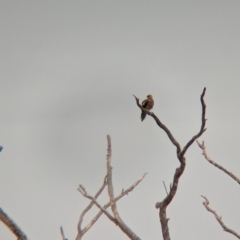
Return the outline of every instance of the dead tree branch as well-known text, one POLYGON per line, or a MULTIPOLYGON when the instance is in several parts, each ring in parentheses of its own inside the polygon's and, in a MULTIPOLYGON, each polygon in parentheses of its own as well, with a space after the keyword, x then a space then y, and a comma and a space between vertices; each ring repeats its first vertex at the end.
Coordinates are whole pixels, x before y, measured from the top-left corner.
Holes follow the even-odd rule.
MULTIPOLYGON (((81 240, 83 235, 90 229, 103 213, 101 210, 100 210, 96 216, 88 223, 86 227, 82 230, 81 229, 81 225, 80 227, 78 227, 78 234, 76 238, 76 240, 81 240), (80 229, 81 231, 79 231, 79 229, 80 229)), ((119 200, 124 196, 131 192, 143 179, 146 175, 147 173, 144 174, 144 175, 131 186, 127 189, 121 192, 114 200, 115 202, 119 200)), ((110 207, 110 202, 103 206, 103 209, 108 209, 106 208, 110 207)), ((81 222, 80 224, 82 223, 82 219, 81 222)), ((89 208, 88 212, 90 210, 89 208)))
MULTIPOLYGON (((80 216, 78 224, 78 236, 77 234, 76 240, 80 240, 82 237, 91 226, 96 222, 98 218, 94 221, 90 221, 92 222, 92 225, 84 228, 83 231, 81 228, 82 222, 85 215, 92 207, 94 205, 94 201, 92 200, 89 204, 83 211, 80 216)), ((101 187, 95 195, 94 197, 95 201, 102 192, 107 184, 106 179, 106 175, 103 182, 103 183, 101 187)), ((80 185, 78 190, 80 191, 80 185)))
POLYGON ((61 225, 60 230, 62 238, 62 240, 67 240, 65 237, 65 235, 62 227, 61 225))
POLYGON ((151 112, 148 110, 144 108, 143 108, 139 102, 139 98, 138 98, 134 95, 133 95, 135 98, 137 106, 143 111, 147 114, 153 117, 159 127, 163 129, 168 136, 172 143, 176 148, 177 149, 177 153, 180 153, 181 149, 179 144, 176 139, 175 139, 170 131, 159 119, 153 112, 151 112))
POLYGON ((93 201, 96 206, 106 215, 109 219, 117 225, 118 224, 117 220, 100 205, 96 200, 97 199, 93 199, 95 198, 89 195, 88 194, 85 188, 81 185, 80 184, 78 190, 80 191, 83 196, 93 201))
POLYGON ((114 194, 112 180, 112 173, 111 158, 112 154, 111 145, 111 139, 109 135, 107 135, 108 148, 107 151, 107 178, 108 192, 110 200, 111 208, 118 225, 121 229, 130 239, 135 240, 140 240, 140 239, 124 222, 119 215, 116 203, 114 199, 114 194))
POLYGON ((197 142, 198 146, 202 149, 203 153, 202 153, 206 160, 210 163, 224 172, 239 184, 240 184, 240 179, 234 175, 234 174, 230 172, 226 169, 217 163, 215 162, 211 159, 210 158, 207 154, 206 148, 204 144, 204 140, 201 145, 197 140, 197 142))
POLYGON ((222 220, 222 217, 218 216, 218 214, 213 210, 209 207, 209 202, 207 198, 203 196, 202 197, 206 200, 203 203, 203 204, 207 210, 208 211, 212 213, 215 217, 216 219, 222 227, 224 231, 225 231, 235 236, 239 239, 240 239, 240 235, 231 229, 226 226, 222 220))
POLYGON ((155 206, 159 210, 159 214, 162 230, 163 239, 166 240, 170 240, 170 236, 169 232, 168 221, 169 220, 166 216, 166 211, 167 207, 171 202, 175 195, 177 191, 178 185, 179 180, 184 171, 186 163, 185 154, 194 141, 198 138, 205 132, 206 118, 205 119, 206 111, 206 105, 204 99, 206 88, 204 88, 202 93, 200 97, 200 99, 202 107, 202 121, 200 129, 198 133, 191 138, 182 150, 179 143, 174 137, 171 132, 159 119, 154 113, 149 111, 145 109, 140 105, 139 100, 136 96, 133 95, 135 98, 137 106, 148 115, 152 116, 159 127, 164 130, 167 135, 172 143, 176 148, 177 152, 177 157, 180 162, 180 167, 177 168, 174 175, 172 187, 170 188, 170 192, 162 202, 157 202, 155 206))
MULTIPOLYGON (((197 140, 198 147, 199 146, 202 150, 203 151, 202 153, 205 159, 210 163, 221 170, 229 176, 239 184, 240 184, 240 179, 223 167, 217 163, 212 160, 207 154, 207 151, 203 140, 201 145, 197 140)), ((209 202, 207 198, 203 196, 201 196, 205 199, 205 203, 204 201, 203 204, 208 211, 214 214, 214 215, 216 219, 225 231, 230 233, 234 235, 235 236, 240 239, 240 235, 231 229, 230 229, 223 223, 222 218, 218 216, 216 212, 211 209, 208 205, 209 205, 209 202)))
MULTIPOLYGON (((79 185, 78 191, 85 197, 91 200, 90 204, 86 207, 80 216, 79 222, 78 225, 78 234, 76 238, 76 240, 81 240, 83 235, 90 229, 103 213, 112 221, 117 225, 124 231, 128 230, 128 234, 132 233, 130 229, 128 227, 124 228, 126 226, 123 226, 124 230, 123 230, 119 224, 119 221, 109 213, 105 210, 111 206, 111 201, 103 206, 103 207, 96 201, 97 197, 101 194, 107 183, 108 174, 107 174, 101 187, 95 195, 94 197, 90 196, 82 185, 79 185), (94 203, 100 210, 96 216, 90 221, 84 229, 80 228, 83 220, 84 215, 90 210, 93 205, 94 203)), ((147 173, 145 173, 142 177, 133 184, 127 189, 122 191, 117 197, 112 199, 112 202, 116 203, 116 202, 129 193, 143 180, 147 173)), ((110 136, 107 136, 108 142, 108 150, 107 161, 112 159, 108 158, 111 157, 111 143, 110 136)), ((134 236, 133 234, 130 239, 140 239, 138 238, 133 238, 134 236)), ((109 166, 112 169, 111 165, 109 166)))
POLYGON ((201 136, 207 129, 205 128, 207 119, 206 118, 206 105, 204 99, 205 94, 206 90, 206 88, 204 88, 202 93, 200 97, 200 99, 202 107, 202 120, 201 118, 202 122, 201 127, 199 132, 194 136, 192 138, 186 145, 181 152, 180 157, 184 155, 189 147, 191 146, 193 142, 201 136))
POLYGON ((17 240, 27 240, 27 236, 25 234, 9 216, 0 208, 0 219, 7 227, 17 238, 17 240))

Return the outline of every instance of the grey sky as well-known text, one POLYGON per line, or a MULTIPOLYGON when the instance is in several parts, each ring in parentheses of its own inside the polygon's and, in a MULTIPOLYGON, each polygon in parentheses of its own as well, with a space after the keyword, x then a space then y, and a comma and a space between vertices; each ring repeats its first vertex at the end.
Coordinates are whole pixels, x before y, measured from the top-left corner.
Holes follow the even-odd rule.
MULTIPOLYGON (((59 227, 63 225, 67 239, 75 239, 77 222, 80 214, 88 202, 75 190, 81 182, 92 195, 99 188, 105 175, 106 135, 111 134, 113 150, 113 180, 116 194, 136 181, 143 173, 148 172, 147 177, 133 192, 118 203, 121 216, 129 226, 143 239, 162 239, 160 225, 155 203, 165 197, 163 179, 169 187, 176 167, 180 165, 175 156, 175 150, 164 132, 160 130, 149 116, 142 124, 132 93, 142 100, 151 92, 155 100, 154 112, 170 129, 182 146, 200 129, 201 109, 199 98, 203 88, 207 87, 206 97, 207 109, 207 131, 201 139, 205 141, 210 156, 239 176, 239 132, 240 48, 240 1, 141 1, 53 1, 0 1, 0 27, 1 31, 0 46, 1 55, 0 62, 1 75, 0 100, 1 114, 0 143, 4 148, 0 155, 0 205, 21 227, 31 240, 50 239, 60 239, 59 227)), ((213 217, 203 208, 201 194, 209 198, 212 208, 218 212, 229 227, 239 231, 240 194, 238 185, 220 171, 211 166, 203 159, 200 150, 195 143, 187 154, 187 167, 181 179, 177 194, 168 209, 169 225, 172 239, 223 240, 235 238, 224 232, 213 217)), ((83 239, 127 239, 125 235, 103 216, 83 239)), ((0 228, 0 239, 15 239, 1 223, 0 228)), ((106 194, 101 199, 102 205, 107 201, 106 194)))

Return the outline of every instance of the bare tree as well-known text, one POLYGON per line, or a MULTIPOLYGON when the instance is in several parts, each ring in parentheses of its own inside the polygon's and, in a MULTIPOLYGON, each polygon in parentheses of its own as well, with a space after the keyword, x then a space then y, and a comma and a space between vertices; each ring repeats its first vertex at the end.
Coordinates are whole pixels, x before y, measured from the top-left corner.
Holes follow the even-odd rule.
POLYGON ((168 222, 169 219, 167 218, 166 209, 173 199, 177 191, 178 187, 178 183, 180 178, 184 171, 186 165, 186 161, 185 154, 194 141, 200 137, 205 131, 206 119, 205 117, 206 113, 206 105, 204 101, 204 97, 206 90, 206 88, 204 88, 202 93, 200 97, 200 99, 202 107, 202 113, 201 126, 199 132, 191 138, 183 148, 182 149, 179 143, 172 134, 168 127, 166 127, 154 113, 149 111, 141 106, 139 102, 139 99, 135 96, 137 106, 144 112, 152 117, 155 121, 158 126, 165 132, 172 143, 176 148, 176 154, 178 159, 181 165, 177 168, 173 177, 173 183, 170 189, 170 191, 167 195, 163 201, 159 202, 156 203, 156 208, 159 209, 159 214, 162 231, 163 239, 166 240, 170 240, 170 235, 169 231, 168 222))
MULTIPOLYGON (((101 187, 94 197, 88 194, 85 188, 80 184, 78 189, 83 196, 91 200, 90 204, 87 207, 82 213, 79 220, 78 227, 78 234, 75 240, 80 240, 87 230, 89 230, 101 215, 103 213, 114 223, 131 239, 140 239, 125 223, 121 218, 117 208, 116 201, 119 199, 114 197, 112 178, 111 155, 111 140, 109 134, 107 137, 108 143, 107 166, 107 174, 101 187), (101 210, 99 212, 82 231, 81 226, 83 220, 83 216, 89 211, 94 204, 101 210), (109 203, 102 207, 97 201, 97 197, 101 194, 106 185, 108 187, 109 203), (106 210, 110 205, 113 214, 112 215, 106 210)), ((176 169, 173 179, 173 183, 170 189, 169 194, 166 189, 167 196, 163 201, 156 203, 156 208, 159 209, 159 215, 162 229, 162 233, 164 240, 170 240, 170 235, 168 225, 168 220, 166 212, 166 209, 173 199, 177 191, 178 187, 178 183, 180 178, 184 171, 186 165, 186 161, 185 154, 194 141, 200 137, 205 131, 206 119, 205 117, 206 113, 206 105, 204 101, 204 96, 206 91, 205 87, 200 97, 202 108, 202 117, 201 126, 199 132, 191 138, 183 148, 181 148, 180 144, 174 137, 171 132, 159 119, 153 112, 151 112, 140 105, 139 100, 135 95, 137 105, 141 110, 143 112, 151 116, 155 121, 160 128, 164 130, 167 135, 174 146, 176 147, 177 157, 180 163, 180 167, 176 169)), ((145 176, 144 174, 143 176, 137 183, 145 176)))
MULTIPOLYGON (((77 227, 78 232, 75 240, 81 240, 84 235, 96 222, 100 217, 103 214, 131 239, 134 240, 140 240, 136 233, 134 233, 121 217, 117 207, 117 201, 132 191, 143 180, 146 175, 146 173, 138 180, 128 188, 120 193, 116 196, 114 194, 112 175, 112 156, 111 139, 109 135, 107 135, 107 149, 106 166, 107 172, 99 189, 93 196, 89 194, 84 186, 80 184, 78 190, 82 195, 84 197, 90 199, 89 203, 80 215, 77 227), (91 210, 94 205, 100 210, 85 227, 82 227, 84 216, 91 210), (97 200, 107 186, 107 189, 109 200, 105 205, 100 204, 98 200, 97 200), (109 207, 111 211, 108 210, 109 207)), ((167 196, 161 201, 156 203, 155 206, 159 211, 159 217, 161 226, 162 234, 164 240, 170 240, 170 231, 168 225, 169 218, 167 218, 167 208, 172 201, 177 192, 179 180, 184 172, 186 165, 186 160, 185 155, 190 146, 206 131, 206 105, 204 99, 206 88, 204 88, 200 98, 202 113, 200 130, 182 148, 167 126, 163 124, 159 118, 152 112, 146 109, 139 103, 139 99, 135 96, 136 103, 140 110, 154 119, 158 127, 160 127, 167 135, 171 142, 176 147, 176 156, 179 161, 180 166, 176 168, 173 178, 173 183, 171 184, 169 193, 164 183, 167 196)), ((20 240, 27 240, 26 236, 14 222, 0 208, 0 219, 16 236, 20 240)), ((208 199, 206 197, 202 196, 205 200, 204 205, 207 210, 214 214, 215 217, 224 230, 232 234, 238 238, 240 238, 239 234, 227 227, 217 213, 210 208, 208 199)), ((198 142, 199 147, 203 150, 203 154, 206 160, 227 174, 240 184, 240 179, 212 160, 208 157, 205 148, 204 143, 200 144, 198 142)), ((60 232, 63 240, 67 240, 62 227, 60 227, 60 232)))

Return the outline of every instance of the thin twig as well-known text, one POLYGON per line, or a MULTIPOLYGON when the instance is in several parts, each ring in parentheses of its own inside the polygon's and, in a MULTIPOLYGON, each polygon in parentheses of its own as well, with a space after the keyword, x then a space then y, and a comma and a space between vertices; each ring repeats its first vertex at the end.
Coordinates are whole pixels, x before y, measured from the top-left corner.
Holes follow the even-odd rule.
POLYGON ((65 237, 65 235, 62 227, 61 225, 60 230, 62 238, 62 240, 67 240, 65 237))
POLYGON ((167 195, 168 195, 168 192, 164 181, 163 180, 164 187, 167 195))
POLYGON ((207 161, 224 172, 233 179, 239 184, 240 184, 240 179, 232 173, 230 172, 226 169, 217 163, 215 162, 211 159, 210 158, 207 154, 206 148, 204 144, 204 140, 201 145, 197 140, 198 147, 199 146, 203 151, 203 153, 202 153, 207 161))
POLYGON ((209 202, 207 198, 203 196, 202 197, 206 200, 203 203, 203 204, 207 210, 208 211, 212 213, 215 217, 216 219, 222 227, 224 231, 228 232, 229 233, 230 233, 235 236, 239 239, 240 239, 240 235, 236 232, 226 226, 222 220, 222 217, 218 216, 218 214, 213 210, 209 207, 209 202))
POLYGON ((16 236, 18 240, 27 240, 27 236, 25 234, 15 222, 0 208, 0 221, 2 221, 12 233, 16 236))

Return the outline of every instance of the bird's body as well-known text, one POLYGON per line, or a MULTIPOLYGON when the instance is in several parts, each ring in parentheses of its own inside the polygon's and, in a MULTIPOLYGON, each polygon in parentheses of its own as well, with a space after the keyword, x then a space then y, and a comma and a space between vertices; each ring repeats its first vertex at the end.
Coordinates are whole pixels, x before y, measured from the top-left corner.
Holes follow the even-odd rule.
MULTIPOLYGON (((147 95, 147 99, 145 99, 142 103, 142 107, 148 110, 151 110, 152 109, 154 105, 154 101, 152 95, 148 94, 150 95, 147 95)), ((145 118, 146 116, 146 113, 143 111, 142 110, 141 117, 142 122, 145 118)))

